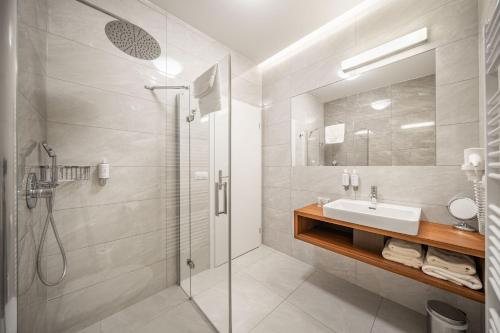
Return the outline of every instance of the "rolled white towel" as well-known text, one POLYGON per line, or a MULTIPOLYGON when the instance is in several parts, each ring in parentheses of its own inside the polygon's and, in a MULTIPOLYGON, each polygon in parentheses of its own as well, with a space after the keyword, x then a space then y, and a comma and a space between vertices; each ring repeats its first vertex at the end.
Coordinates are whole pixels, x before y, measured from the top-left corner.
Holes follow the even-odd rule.
POLYGON ((408 257, 412 257, 417 258, 422 257, 422 245, 398 239, 392 238, 387 242, 390 250, 396 254, 408 257))
POLYGON ((429 264, 455 273, 461 274, 472 275, 476 274, 476 265, 474 260, 472 257, 462 254, 442 249, 435 248, 430 246, 427 255, 427 260, 429 264))
POLYGON ((391 250, 388 246, 388 241, 382 252, 382 255, 385 259, 400 263, 405 265, 411 267, 419 269, 422 267, 423 263, 423 255, 417 258, 415 257, 410 257, 398 254, 391 250))
POLYGON ((477 274, 472 275, 455 273, 437 266, 430 265, 426 259, 422 267, 422 271, 426 274, 440 279, 449 281, 454 283, 458 285, 465 286, 471 289, 478 290, 484 288, 481 281, 477 274))

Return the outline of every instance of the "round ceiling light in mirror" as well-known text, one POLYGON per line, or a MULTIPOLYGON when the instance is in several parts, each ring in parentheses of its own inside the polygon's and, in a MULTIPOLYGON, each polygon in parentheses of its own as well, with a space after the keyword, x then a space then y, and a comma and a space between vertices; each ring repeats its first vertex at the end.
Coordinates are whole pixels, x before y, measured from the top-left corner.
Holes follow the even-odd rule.
POLYGON ((448 209, 449 214, 461 222, 453 226, 456 228, 465 231, 475 231, 475 228, 466 223, 466 221, 470 221, 475 219, 477 217, 478 207, 475 201, 467 196, 457 195, 449 201, 447 208, 448 209))
POLYGON ((382 100, 378 100, 371 103, 370 106, 375 110, 379 111, 385 109, 390 106, 392 102, 391 99, 380 99, 382 100))

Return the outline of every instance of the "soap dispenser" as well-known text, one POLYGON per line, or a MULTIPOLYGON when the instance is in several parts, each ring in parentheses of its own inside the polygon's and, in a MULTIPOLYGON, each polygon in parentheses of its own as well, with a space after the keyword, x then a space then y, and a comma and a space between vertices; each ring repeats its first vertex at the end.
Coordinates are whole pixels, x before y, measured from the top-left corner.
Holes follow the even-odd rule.
POLYGON ((359 185, 359 176, 356 171, 355 168, 352 172, 350 179, 351 179, 351 184, 353 188, 354 191, 358 191, 359 185))
POLYGON ((350 176, 347 169, 344 169, 344 171, 342 175, 342 184, 344 187, 345 191, 347 191, 349 189, 350 185, 350 176))

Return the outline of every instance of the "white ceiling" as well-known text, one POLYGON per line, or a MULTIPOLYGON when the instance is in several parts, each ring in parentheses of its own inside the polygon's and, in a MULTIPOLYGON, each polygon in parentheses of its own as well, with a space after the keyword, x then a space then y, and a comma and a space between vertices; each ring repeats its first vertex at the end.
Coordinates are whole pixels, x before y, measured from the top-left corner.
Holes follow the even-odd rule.
POLYGON ((220 42, 257 62, 261 62, 287 46, 362 2, 361 0, 209 0, 152 0, 154 3, 220 42))

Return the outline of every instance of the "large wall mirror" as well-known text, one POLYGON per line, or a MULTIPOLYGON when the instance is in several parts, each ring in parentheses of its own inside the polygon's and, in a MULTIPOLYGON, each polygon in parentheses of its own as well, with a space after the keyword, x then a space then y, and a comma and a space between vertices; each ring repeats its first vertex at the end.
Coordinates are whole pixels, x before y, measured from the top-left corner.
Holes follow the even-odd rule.
POLYGON ((292 151, 292 165, 297 166, 329 166, 436 165, 436 106, 435 51, 428 51, 351 77, 294 97, 291 101, 292 115, 291 133, 292 151))

